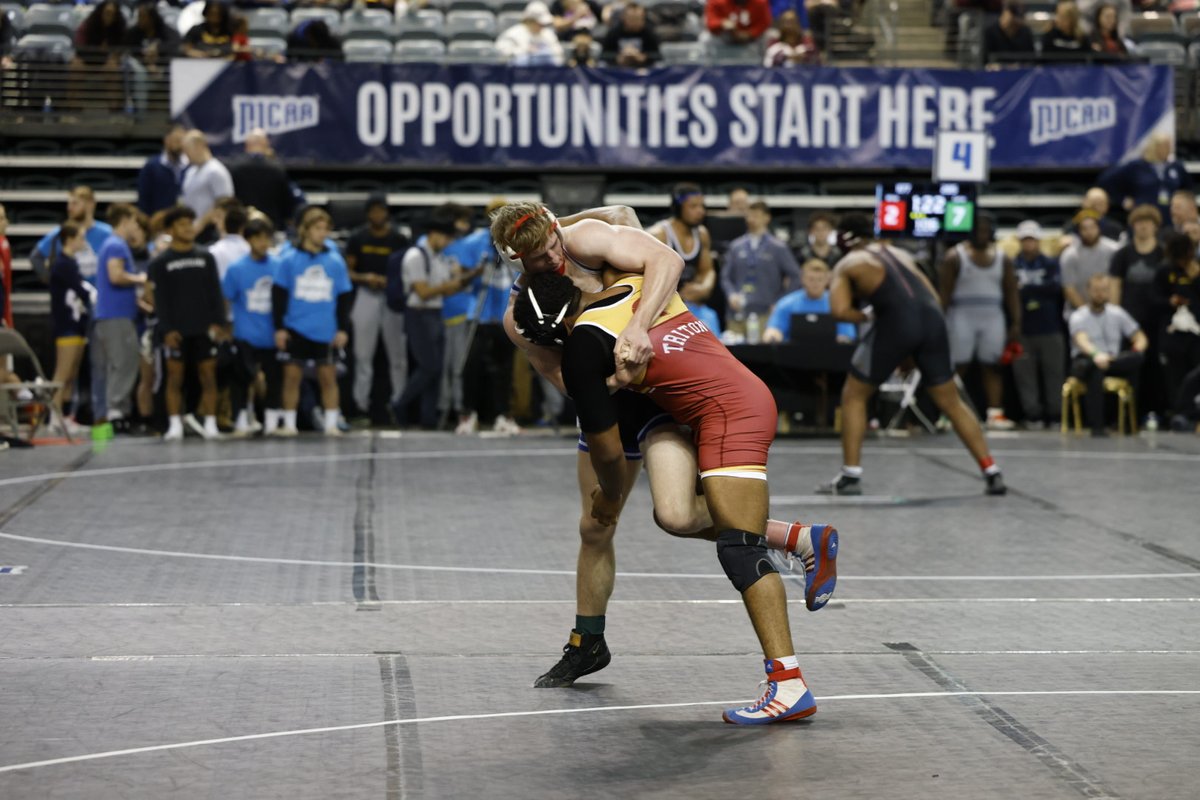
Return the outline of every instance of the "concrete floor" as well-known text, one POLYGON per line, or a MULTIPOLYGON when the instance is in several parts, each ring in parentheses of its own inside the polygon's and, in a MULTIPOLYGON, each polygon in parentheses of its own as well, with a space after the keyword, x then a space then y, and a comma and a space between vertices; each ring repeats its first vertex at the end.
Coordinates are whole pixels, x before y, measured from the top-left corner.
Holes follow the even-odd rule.
POLYGON ((796 648, 821 710, 809 723, 746 730, 721 723, 721 707, 755 698, 762 666, 750 625, 709 544, 670 538, 652 526, 646 487, 635 492, 618 537, 618 584, 607 622, 613 665, 566 690, 533 690, 531 681, 555 661, 572 621, 577 509, 573 445, 566 439, 482 440, 427 434, 265 442, 118 442, 101 453, 82 447, 50 447, 0 454, 0 798, 779 798, 1186 798, 1200 795, 1200 438, 1168 434, 1098 442, 1040 432, 992 441, 1013 492, 987 499, 970 459, 950 435, 869 443, 864 498, 820 499, 809 492, 840 463, 836 442, 779 441, 770 461, 774 516, 832 521, 842 531, 841 577, 834 603, 810 615, 794 583, 790 608, 796 648))

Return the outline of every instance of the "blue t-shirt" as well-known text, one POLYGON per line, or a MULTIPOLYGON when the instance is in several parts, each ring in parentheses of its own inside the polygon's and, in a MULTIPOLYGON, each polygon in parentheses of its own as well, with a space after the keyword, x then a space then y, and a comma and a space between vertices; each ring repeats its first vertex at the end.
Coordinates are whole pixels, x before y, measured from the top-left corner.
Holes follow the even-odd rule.
POLYGON ((715 309, 701 304, 686 302, 684 303, 689 310, 697 319, 708 327, 714 336, 720 337, 722 334, 719 316, 715 309))
MULTIPOLYGON (((495 254, 489 229, 481 228, 447 246, 443 251, 443 255, 454 260, 466 271, 479 267, 484 261, 494 258, 495 254)), ((479 278, 461 292, 445 297, 442 305, 443 319, 448 320, 473 314, 476 297, 481 286, 480 279, 479 278)))
POLYGON ((233 314, 234 336, 256 348, 274 348, 274 329, 271 292, 278 261, 269 255, 261 261, 256 261, 251 255, 247 255, 230 266, 222 282, 222 292, 230 303, 233 314))
MULTIPOLYGON (((89 249, 76 254, 81 276, 86 280, 90 280, 97 272, 97 255, 104 244, 113 233, 113 229, 106 222, 96 221, 85 233, 85 239, 89 249)), ((48 260, 53 248, 57 249, 54 244, 62 227, 57 226, 38 242, 34 250, 48 260)))
MULTIPOLYGON (((785 296, 778 301, 767 323, 767 328, 775 328, 781 332, 785 341, 790 340, 791 315, 801 313, 830 314, 829 292, 827 290, 820 298, 814 299, 809 297, 806 291, 802 289, 785 296)), ((842 322, 837 324, 837 336, 847 338, 852 340, 856 338, 856 328, 852 323, 842 322)))
POLYGON ((128 272, 138 272, 131 251, 125 240, 112 233, 97 250, 98 268, 94 277, 94 284, 97 290, 97 298, 94 310, 95 320, 116 319, 136 319, 138 313, 136 287, 116 287, 110 281, 107 266, 109 260, 118 258, 124 260, 124 269, 128 272))
POLYGON ((337 297, 352 290, 347 267, 336 247, 327 245, 326 249, 316 254, 294 247, 281 257, 275 276, 275 284, 286 290, 290 296, 284 320, 285 327, 315 342, 331 343, 337 332, 337 297))

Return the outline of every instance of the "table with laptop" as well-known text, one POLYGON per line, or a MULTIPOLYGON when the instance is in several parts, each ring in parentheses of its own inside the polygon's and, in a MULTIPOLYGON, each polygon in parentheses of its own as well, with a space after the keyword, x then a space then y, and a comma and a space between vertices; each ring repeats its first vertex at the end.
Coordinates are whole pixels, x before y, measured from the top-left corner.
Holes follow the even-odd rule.
POLYGON ((830 314, 798 313, 791 315, 789 337, 786 342, 770 344, 737 344, 728 346, 733 355, 766 383, 771 389, 782 417, 789 421, 793 412, 816 410, 805 427, 828 428, 833 426, 833 412, 856 344, 837 342, 837 321, 830 314))

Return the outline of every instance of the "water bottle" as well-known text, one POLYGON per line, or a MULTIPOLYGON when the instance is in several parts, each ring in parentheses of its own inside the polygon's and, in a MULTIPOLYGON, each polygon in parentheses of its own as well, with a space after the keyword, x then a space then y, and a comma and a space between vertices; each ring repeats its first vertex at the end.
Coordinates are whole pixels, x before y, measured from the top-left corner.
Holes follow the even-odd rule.
POLYGON ((748 344, 759 344, 761 340, 761 328, 759 315, 753 312, 748 315, 746 322, 746 335, 748 344))
POLYGON ((1145 427, 1146 431, 1151 432, 1155 432, 1159 429, 1159 424, 1157 416, 1154 412, 1150 412, 1146 418, 1145 427))

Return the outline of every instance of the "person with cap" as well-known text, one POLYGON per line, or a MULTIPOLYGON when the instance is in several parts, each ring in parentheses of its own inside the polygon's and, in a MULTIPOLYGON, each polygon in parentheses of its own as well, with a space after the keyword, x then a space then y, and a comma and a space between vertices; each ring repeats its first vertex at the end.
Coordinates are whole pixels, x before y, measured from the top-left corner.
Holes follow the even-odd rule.
POLYGON ((1003 413, 1003 376, 1000 366, 1010 351, 1005 350, 1018 342, 1020 329, 1020 305, 1017 281, 1012 262, 994 242, 994 219, 985 213, 977 217, 971 239, 959 243, 947 253, 939 273, 939 290, 950 334, 951 358, 960 375, 964 375, 972 361, 980 363, 987 406, 987 427, 993 430, 1010 430, 1015 426, 1003 413))
POLYGON ((386 302, 387 264, 393 254, 402 253, 408 249, 409 241, 392 223, 385 193, 377 192, 369 195, 366 202, 364 224, 352 232, 344 248, 344 255, 351 281, 357 289, 351 313, 354 364, 353 399, 357 415, 364 416, 369 414, 374 375, 373 366, 378 342, 382 334, 388 361, 391 384, 390 400, 395 401, 404 391, 408 372, 407 341, 403 313, 389 309, 386 302))
POLYGON ((1033 62, 1036 58, 1036 49, 1033 34, 1024 21, 1024 7, 1018 0, 1010 0, 1004 3, 999 17, 983 30, 983 52, 984 62, 989 64, 997 62, 1010 66, 1018 62, 1033 62))
POLYGON ((912 361, 920 371, 922 382, 934 403, 950 420, 954 430, 979 465, 989 495, 1004 495, 1006 488, 1000 468, 991 455, 978 419, 959 394, 950 357, 950 339, 937 292, 906 251, 873 241, 874 225, 870 217, 857 213, 844 215, 839 224, 839 244, 847 254, 836 265, 830 291, 830 308, 834 318, 861 325, 867 323, 852 359, 842 393, 842 435, 843 465, 836 478, 815 488, 821 494, 862 495, 861 451, 867 424, 867 403, 876 390, 904 362, 912 361))
POLYGON ((520 66, 562 66, 565 54, 553 26, 553 17, 547 5, 541 0, 534 0, 527 4, 522 13, 522 20, 501 33, 496 42, 496 49, 508 59, 510 64, 520 66))
POLYGON ((1059 262, 1041 252, 1042 230, 1037 221, 1025 220, 1016 227, 1021 249, 1013 259, 1021 305, 1021 334, 1019 339, 1023 352, 1013 362, 1013 372, 1027 427, 1056 425, 1061 416, 1061 388, 1064 381, 1065 345, 1062 327, 1063 290, 1059 262))
POLYGON ((1092 275, 1108 274, 1112 260, 1119 247, 1117 242, 1102 236, 1099 213, 1090 209, 1083 209, 1076 214, 1074 218, 1078 240, 1066 247, 1060 256, 1062 279, 1068 311, 1087 305, 1088 282, 1092 275))
POLYGON ((456 210, 444 206, 433 210, 425 226, 426 235, 407 250, 399 261, 399 274, 391 273, 388 280, 399 280, 405 297, 404 323, 407 336, 417 367, 392 407, 397 422, 404 424, 408 404, 419 400, 419 420, 422 427, 433 430, 438 425, 438 400, 444 359, 445 329, 442 318, 443 299, 462 290, 466 284, 456 263, 445 254, 443 250, 457 237, 456 210))

